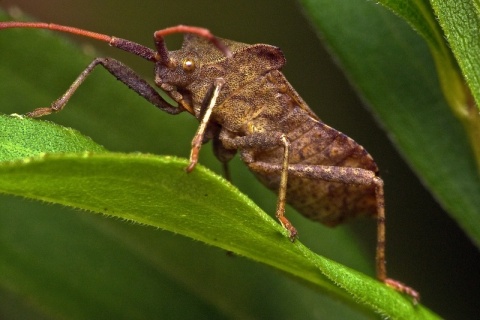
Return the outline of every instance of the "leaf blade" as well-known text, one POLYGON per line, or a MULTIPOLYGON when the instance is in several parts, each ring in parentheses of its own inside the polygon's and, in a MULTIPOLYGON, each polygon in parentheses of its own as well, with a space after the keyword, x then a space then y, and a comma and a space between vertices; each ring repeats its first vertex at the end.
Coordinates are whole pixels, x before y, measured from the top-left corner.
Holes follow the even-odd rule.
POLYGON ((480 48, 480 44, 478 40, 478 28, 480 28, 480 18, 474 2, 470 1, 440 1, 432 0, 431 3, 437 15, 446 37, 463 73, 466 81, 468 83, 476 101, 480 101, 480 59, 476 53, 480 48))
POLYGON ((0 161, 10 161, 30 157, 44 153, 67 152, 84 152, 88 151, 95 152, 105 152, 106 150, 102 147, 73 129, 60 126, 46 121, 42 122, 20 116, 6 116, 0 114, 0 151, 0 161))
POLYGON ((381 284, 340 265, 315 255, 298 242, 291 244, 282 227, 247 199, 232 190, 226 192, 223 180, 201 167, 188 176, 183 171, 188 162, 171 158, 162 158, 144 155, 123 155, 107 153, 87 156, 69 155, 48 156, 26 162, 7 163, 0 168, 1 176, 0 189, 4 192, 32 197, 46 201, 51 201, 122 218, 172 231, 222 248, 267 264, 315 284, 325 292, 353 304, 352 298, 345 294, 324 277, 333 278, 355 296, 367 299, 374 309, 391 316, 410 316, 425 313, 430 317, 435 317, 421 307, 415 308, 408 299, 381 284), (202 202, 190 196, 198 190, 208 190, 209 201, 202 202), (318 268, 325 265, 331 265, 330 273, 318 268), (161 201, 155 196, 162 195, 161 201), (363 285, 358 287, 359 280, 363 285))

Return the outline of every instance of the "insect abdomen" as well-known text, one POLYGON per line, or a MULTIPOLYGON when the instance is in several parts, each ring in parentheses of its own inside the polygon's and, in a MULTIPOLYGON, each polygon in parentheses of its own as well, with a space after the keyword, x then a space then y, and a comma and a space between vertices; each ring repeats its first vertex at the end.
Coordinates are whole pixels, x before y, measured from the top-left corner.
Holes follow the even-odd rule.
MULTIPOLYGON (((350 218, 364 215, 368 216, 375 215, 377 210, 376 206, 375 189, 374 185, 357 185, 296 177, 295 175, 290 174, 288 179, 287 202, 305 216, 328 225, 333 226, 350 218)), ((376 164, 364 148, 342 133, 306 115, 302 124, 289 132, 285 132, 290 142, 290 148, 289 165, 296 164, 312 166, 319 170, 323 170, 322 166, 337 167, 333 170, 341 170, 341 167, 352 167, 365 169, 374 172, 378 171, 376 164)), ((255 152, 255 161, 274 163, 281 163, 283 148, 279 147, 265 152, 255 152)), ((267 175, 254 172, 260 181, 274 191, 278 191, 280 179, 279 175, 267 175)))

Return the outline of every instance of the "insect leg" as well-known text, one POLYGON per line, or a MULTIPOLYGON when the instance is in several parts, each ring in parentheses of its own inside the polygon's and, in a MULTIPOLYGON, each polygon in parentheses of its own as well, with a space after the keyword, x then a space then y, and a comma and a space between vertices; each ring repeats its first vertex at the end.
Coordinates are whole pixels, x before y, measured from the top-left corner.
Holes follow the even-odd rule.
POLYGON ((207 107, 201 120, 200 124, 194 137, 191 144, 190 162, 186 170, 187 172, 191 172, 194 168, 197 163, 200 150, 203 143, 204 134, 211 116, 212 112, 221 89, 225 82, 223 78, 217 78, 214 84, 213 91, 209 100, 209 103, 207 107))
POLYGON ((28 117, 39 117, 53 113, 62 110, 75 92, 97 65, 101 65, 119 80, 158 108, 170 114, 177 114, 184 111, 182 108, 172 106, 161 97, 158 92, 143 79, 131 69, 122 63, 112 58, 95 58, 77 78, 65 93, 58 99, 53 102, 50 107, 42 108, 38 108, 26 114, 28 117))
POLYGON ((394 289, 398 291, 409 295, 412 297, 415 304, 420 300, 420 294, 412 288, 396 280, 387 277, 385 250, 386 236, 385 237, 386 229, 386 224, 385 213, 383 180, 378 177, 375 177, 371 180, 374 181, 376 194, 377 212, 377 235, 376 258, 376 271, 378 279, 394 289))
POLYGON ((216 158, 221 162, 225 180, 232 182, 228 164, 230 160, 234 157, 238 150, 233 149, 229 149, 225 148, 219 136, 221 128, 217 126, 216 131, 214 127, 212 141, 213 151, 216 158))
MULTIPOLYGON (((376 268, 377 278, 389 286, 400 292, 405 293, 411 296, 416 304, 420 298, 419 293, 412 288, 394 279, 387 278, 386 262, 385 257, 385 218, 384 201, 383 180, 377 176, 371 171, 359 168, 313 165, 292 164, 288 166, 288 174, 302 178, 313 179, 318 179, 331 182, 336 182, 346 184, 369 185, 373 185, 375 188, 377 208, 377 236, 376 259, 376 268)), ((281 165, 262 162, 255 162, 248 164, 253 171, 260 172, 267 174, 276 173, 284 174, 285 169, 281 165)))
POLYGON ((278 194, 277 206, 276 211, 276 216, 279 220, 285 229, 289 230, 289 239, 293 242, 297 236, 297 231, 295 228, 285 216, 286 195, 287 189, 288 176, 289 156, 289 152, 290 144, 286 136, 282 134, 281 141, 284 147, 284 150, 282 162, 282 166, 280 184, 278 194))
MULTIPOLYGON (((286 197, 288 177, 289 157, 289 153, 290 143, 285 135, 281 132, 263 133, 253 133, 246 136, 231 138, 223 131, 220 138, 225 147, 231 149, 238 149, 259 148, 263 149, 273 147, 283 147, 282 165, 276 165, 280 174, 280 183, 278 191, 278 196, 276 212, 276 216, 282 225, 289 233, 289 237, 291 241, 294 241, 297 235, 297 231, 290 221, 285 216, 286 197)), ((255 163, 255 161, 248 152, 243 152, 242 157, 245 162, 250 165, 255 163)))

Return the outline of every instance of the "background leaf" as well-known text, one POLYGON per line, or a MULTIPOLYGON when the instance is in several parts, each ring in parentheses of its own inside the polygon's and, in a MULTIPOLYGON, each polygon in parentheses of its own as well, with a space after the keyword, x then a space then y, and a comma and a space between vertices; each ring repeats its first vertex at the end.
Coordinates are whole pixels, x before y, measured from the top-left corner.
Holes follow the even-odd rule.
POLYGON ((380 2, 385 6, 404 19, 423 37, 429 47, 436 66, 438 79, 444 96, 453 113, 462 123, 472 149, 477 165, 477 171, 480 171, 480 142, 478 138, 480 134, 480 115, 478 111, 478 87, 478 81, 475 69, 479 69, 475 63, 475 57, 469 52, 475 52, 478 45, 475 31, 478 27, 479 22, 478 17, 475 13, 474 5, 468 1, 464 1, 461 5, 462 10, 458 10, 458 2, 451 2, 448 6, 441 2, 432 1, 433 6, 426 0, 416 0, 408 2, 385 0, 380 2), (436 19, 433 8, 440 8, 438 15, 445 18, 436 19), (451 44, 447 43, 442 29, 444 29, 451 44))
MULTIPOLYGON (((169 2, 165 1, 146 1, 140 6, 134 2, 103 1, 85 1, 71 1, 67 7, 46 1, 44 7, 25 1, 4 1, 19 3, 42 20, 73 25, 107 33, 149 44, 153 30, 180 23, 207 26, 220 36, 249 43, 263 42, 280 46, 286 55, 288 62, 285 72, 289 80, 323 120, 353 137, 373 154, 381 169, 386 185, 388 224, 388 260, 391 275, 413 285, 422 293, 423 302, 447 317, 477 314, 475 289, 478 285, 478 253, 413 176, 367 113, 330 60, 293 2, 286 1, 272 13, 273 2, 229 3, 206 2, 199 6, 196 1, 169 2), (452 295, 452 292, 472 292, 469 296, 452 295), (438 279, 442 279, 442 287, 438 288, 438 279), (195 10, 178 10, 184 8, 195 7, 195 10)), ((162 262, 164 292, 171 293, 170 299, 190 297, 186 304, 198 302, 206 307, 197 316, 213 310, 230 311, 252 316, 302 314, 306 318, 359 318, 342 307, 278 275, 242 259, 223 265, 224 253, 168 234, 94 216, 79 214, 53 206, 39 206, 32 203, 3 197, 0 214, 4 215, 16 236, 8 240, 16 242, 19 233, 32 233, 18 248, 30 249, 29 241, 40 243, 39 237, 44 238, 43 255, 57 259, 74 260, 68 253, 99 249, 92 254, 83 254, 95 270, 107 270, 106 264, 98 266, 95 260, 105 262, 129 255, 112 247, 84 247, 61 238, 60 234, 78 233, 79 244, 82 233, 92 228, 122 242, 121 248, 132 239, 149 243, 162 262), (56 219, 71 217, 63 232, 56 227, 56 219), (10 220, 11 212, 21 213, 24 219, 10 220), (53 250, 59 244, 65 244, 64 250, 53 250), (37 232, 39 223, 45 232, 37 232), (123 228, 133 234, 126 235, 123 228), (47 245, 51 234, 53 240, 47 245)), ((196 128, 196 122, 186 116, 170 117, 157 111, 99 70, 95 72, 73 98, 65 111, 48 119, 80 130, 111 150, 128 152, 137 151, 188 156, 190 140, 196 128)), ((38 56, 39 63, 24 63, 31 60, 33 48, 41 48, 47 38, 30 30, 24 33, 12 33, 12 38, 0 34, 0 48, 8 47, 14 52, 11 57, 3 49, 0 67, 4 76, 0 90, 2 111, 22 113, 47 104, 60 95, 92 58, 77 58, 75 47, 47 42, 48 57, 38 56), (14 101, 12 110, 3 101, 14 101), (27 84, 28 96, 19 85, 27 84), (12 78, 13 74, 22 74, 21 78, 12 78)), ((331 230, 310 222, 290 210, 288 214, 300 231, 301 240, 316 252, 358 270, 373 274, 374 225, 369 219, 331 230)), ((239 161, 235 159, 232 170, 234 183, 267 212, 274 212, 275 197, 256 181, 239 161)), ((103 51, 118 58, 150 77, 151 65, 99 44, 103 51)), ((217 172, 220 167, 205 147, 200 161, 217 172)), ((185 314, 166 298, 162 312, 177 311, 176 315, 185 314)), ((16 292, 1 295, 24 306, 28 306, 16 292)), ((69 270, 79 271, 68 263, 69 270)), ((144 250, 136 247, 135 252, 144 250)))
POLYGON ((450 47, 458 62, 468 84, 476 101, 480 101, 480 58, 477 53, 480 49, 480 44, 478 40, 478 30, 480 27, 480 20, 478 8, 474 5, 476 1, 469 1, 465 0, 457 1, 452 0, 442 1, 431 0, 432 6, 444 31, 450 47))
POLYGON ((380 3, 391 10, 411 25, 411 27, 419 33, 430 45, 438 50, 443 50, 444 42, 441 36, 442 34, 438 25, 435 20, 435 16, 432 11, 428 0, 414 0, 410 1, 386 0, 381 0, 380 3))

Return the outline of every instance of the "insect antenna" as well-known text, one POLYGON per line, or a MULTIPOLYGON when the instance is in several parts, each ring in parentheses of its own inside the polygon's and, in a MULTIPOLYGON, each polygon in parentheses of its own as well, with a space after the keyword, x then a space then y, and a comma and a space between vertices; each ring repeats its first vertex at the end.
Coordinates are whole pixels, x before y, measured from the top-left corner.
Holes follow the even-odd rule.
POLYGON ((7 22, 0 22, 0 29, 17 28, 28 28, 45 29, 73 34, 105 42, 112 46, 136 55, 152 62, 161 61, 166 64, 170 61, 168 52, 164 40, 164 36, 176 33, 193 33, 205 38, 211 42, 216 47, 227 57, 231 57, 232 55, 230 50, 217 38, 207 29, 203 28, 181 25, 156 31, 154 35, 157 52, 143 45, 124 39, 78 28, 50 23, 34 22, 27 22, 9 21, 7 22))

